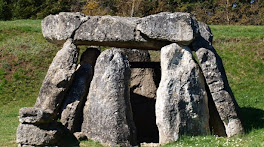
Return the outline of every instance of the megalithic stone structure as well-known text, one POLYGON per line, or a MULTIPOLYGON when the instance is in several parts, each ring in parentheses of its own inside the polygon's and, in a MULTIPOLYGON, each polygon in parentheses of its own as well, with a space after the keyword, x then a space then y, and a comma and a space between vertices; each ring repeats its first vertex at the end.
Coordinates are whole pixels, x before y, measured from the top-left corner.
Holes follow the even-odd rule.
POLYGON ((177 12, 173 13, 165 12, 141 18, 135 17, 103 16, 86 16, 80 13, 73 13, 63 12, 56 15, 48 15, 41 23, 43 36, 49 41, 63 46, 54 58, 43 81, 35 106, 31 108, 22 108, 19 113, 20 124, 17 130, 17 142, 22 146, 60 146, 62 140, 68 137, 78 146, 74 137, 73 133, 78 137, 86 135, 89 139, 93 139, 107 145, 133 146, 145 141, 150 142, 155 141, 164 144, 175 141, 182 135, 204 135, 208 133, 230 137, 244 132, 239 113, 239 107, 233 95, 220 57, 212 45, 212 34, 209 27, 205 24, 197 21, 195 17, 188 13, 177 12), (132 77, 130 73, 129 60, 131 60, 131 68, 133 62, 138 62, 137 65, 150 60, 147 50, 161 50, 161 65, 162 77, 160 83, 153 77, 153 69, 132 69, 132 77), (82 55, 82 60, 78 63, 79 52, 78 45, 97 46, 106 46, 123 48, 106 50, 102 54, 97 48, 89 47, 82 55), (192 50, 197 55, 199 66, 193 58, 192 50), (137 123, 141 120, 148 119, 150 123, 137 123), (144 103, 148 103, 144 109, 138 108, 144 103), (91 73, 96 62, 95 73, 91 73), (153 114, 145 115, 148 111, 153 114), (134 94, 130 100, 130 93, 134 94), (82 132, 75 132, 80 130, 80 124, 82 132), (139 113, 142 109, 145 113, 139 113), (77 69, 78 64, 82 66, 77 69), (144 130, 148 124, 148 129, 144 130), (83 68, 87 66, 92 68, 83 68), (136 101, 134 96, 138 97, 136 101), (156 108, 154 107, 156 101, 156 108), (137 50, 141 49, 146 51, 137 50))

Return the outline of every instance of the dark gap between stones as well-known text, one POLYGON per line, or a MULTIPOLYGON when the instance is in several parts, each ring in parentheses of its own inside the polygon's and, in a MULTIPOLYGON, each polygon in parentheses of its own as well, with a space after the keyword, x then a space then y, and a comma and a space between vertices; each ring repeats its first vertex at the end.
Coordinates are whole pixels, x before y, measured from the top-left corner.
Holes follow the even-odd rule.
MULTIPOLYGON (((133 89, 131 87, 130 92, 130 100, 132 108, 134 122, 137 129, 137 139, 138 143, 159 143, 159 132, 156 123, 155 107, 156 99, 150 98, 148 98, 144 96, 133 93, 133 89)), ((138 61, 135 65, 134 63, 136 62, 132 62, 132 68, 138 67, 145 68, 154 68, 154 80, 156 87, 158 87, 161 77, 160 63, 158 62, 149 62, 147 63, 141 62, 145 64, 141 64, 138 61)), ((131 66, 131 61, 130 64, 131 66)))
POLYGON ((212 135, 216 135, 224 137, 228 136, 227 135, 225 131, 225 128, 223 123, 220 117, 213 100, 208 86, 206 83, 205 86, 208 98, 209 117, 209 121, 210 131, 212 135))

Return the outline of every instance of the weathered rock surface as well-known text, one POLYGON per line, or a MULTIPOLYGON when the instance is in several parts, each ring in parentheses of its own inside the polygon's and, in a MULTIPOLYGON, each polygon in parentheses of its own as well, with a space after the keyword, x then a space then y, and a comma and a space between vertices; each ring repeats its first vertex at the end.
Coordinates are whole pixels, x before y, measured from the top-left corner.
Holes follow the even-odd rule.
POLYGON ((243 132, 243 127, 240 119, 238 114, 239 106, 235 100, 227 79, 223 64, 221 59, 212 45, 213 36, 209 28, 206 24, 199 22, 199 26, 200 36, 191 44, 197 56, 199 61, 205 78, 217 110, 219 114, 221 119, 224 124, 227 136, 230 137, 239 134, 243 132))
POLYGON ((85 104, 87 95, 91 80, 92 80, 93 70, 91 66, 92 65, 87 64, 85 65, 81 65, 75 73, 75 76, 72 83, 71 87, 65 97, 62 107, 61 119, 60 120, 62 124, 66 127, 72 132, 80 131, 81 127, 82 119, 82 113, 84 105, 85 104))
POLYGON ((183 13, 179 12, 171 13, 167 12, 163 12, 155 15, 152 15, 142 18, 137 26, 137 30, 141 33, 152 39, 159 40, 163 40, 167 41, 180 43, 188 45, 198 34, 198 24, 195 18, 189 13, 183 13))
POLYGON ((36 108, 40 108, 44 110, 49 111, 55 115, 60 107, 60 106, 65 94, 69 87, 72 81, 73 75, 77 66, 78 56, 78 51, 77 47, 73 44, 72 39, 68 39, 65 43, 62 49, 57 53, 52 62, 49 68, 39 93, 35 106, 36 108))
POLYGON ((107 16, 85 16, 79 13, 64 13, 66 12, 55 15, 50 15, 45 18, 42 23, 42 28, 44 37, 48 40, 55 43, 62 43, 70 37, 73 37, 77 44, 82 45, 90 45, 111 46, 125 48, 154 49, 158 50, 162 47, 172 42, 176 42, 187 45, 198 35, 197 22, 195 18, 188 13, 179 13, 181 12, 173 13, 161 13, 142 18, 129 17, 107 16))
POLYGON ((39 108, 31 107, 24 107, 26 108, 21 108, 19 111, 19 120, 22 124, 23 123, 38 124, 49 123, 53 121, 54 121, 54 115, 47 111, 43 110, 39 108))
POLYGON ((81 40, 85 41, 100 42, 118 42, 135 41, 135 27, 137 24, 137 20, 140 18, 130 18, 115 16, 92 16, 85 22, 84 22, 76 32, 75 37, 74 39, 79 41, 81 40))
POLYGON ((78 13, 66 12, 62 12, 57 15, 50 15, 43 19, 41 23, 43 36, 49 41, 53 43, 63 44, 67 39, 72 38, 75 32, 80 26, 83 22, 87 20, 90 17, 85 17, 82 13, 76 12, 78 13))
POLYGON ((20 144, 26 146, 24 145, 43 146, 78 146, 78 142, 76 138, 72 135, 67 132, 61 125, 62 124, 53 123, 49 124, 37 126, 32 124, 19 124, 19 125, 17 129, 17 137, 16 141, 20 144))
POLYGON ((165 144, 174 141, 178 139, 180 135, 204 135, 209 133, 209 113, 208 108, 207 95, 205 90, 203 78, 200 71, 198 66, 193 59, 191 51, 188 47, 182 47, 174 43, 173 44, 166 46, 161 49, 161 64, 162 74, 161 81, 159 87, 157 91, 156 110, 156 121, 159 131, 159 140, 160 144, 165 144))
POLYGON ((130 72, 129 63, 126 57, 122 54, 120 50, 116 49, 111 49, 105 51, 101 53, 97 60, 95 67, 94 76, 90 86, 90 88, 86 103, 84 109, 84 121, 82 127, 82 131, 86 134, 89 139, 92 139, 106 145, 115 146, 130 146, 136 144, 135 137, 136 139, 135 128, 133 122, 131 107, 130 102, 129 94, 130 72))

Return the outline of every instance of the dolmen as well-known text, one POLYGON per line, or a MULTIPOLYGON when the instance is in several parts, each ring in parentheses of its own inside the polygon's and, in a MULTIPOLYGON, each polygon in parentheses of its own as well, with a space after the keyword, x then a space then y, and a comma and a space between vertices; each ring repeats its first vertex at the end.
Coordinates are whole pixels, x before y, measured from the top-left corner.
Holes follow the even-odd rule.
POLYGON ((243 128, 239 114, 239 107, 230 88, 221 58, 212 45, 213 37, 209 27, 188 13, 171 13, 165 12, 141 18, 133 17, 105 16, 86 16, 80 13, 69 13, 63 12, 56 15, 49 15, 42 22, 42 33, 48 41, 62 46, 54 58, 46 74, 34 107, 28 108, 21 108, 19 112, 19 119, 20 123, 17 129, 17 142, 21 147, 34 146, 79 146, 79 139, 90 139, 107 146, 136 146, 144 142, 153 142, 161 145, 176 141, 183 135, 214 135, 230 137, 243 133, 243 128), (152 63, 148 50, 160 50, 160 63, 152 63), (79 47, 87 46, 86 50, 79 56, 79 47), (112 48, 101 51, 99 46, 107 46, 112 48))

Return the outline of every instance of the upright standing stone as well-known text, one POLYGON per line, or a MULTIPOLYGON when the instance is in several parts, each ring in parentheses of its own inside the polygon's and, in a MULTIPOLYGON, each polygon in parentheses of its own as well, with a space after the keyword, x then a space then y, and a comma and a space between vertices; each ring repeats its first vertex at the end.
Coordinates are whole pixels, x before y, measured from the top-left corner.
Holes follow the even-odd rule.
POLYGON ((86 101, 87 96, 88 92, 88 88, 89 88, 93 73, 93 69, 92 69, 91 65, 87 64, 83 65, 81 65, 75 73, 75 76, 72 83, 71 87, 66 95, 63 105, 62 109, 61 118, 60 120, 63 125, 68 128, 71 132, 75 132, 80 131, 82 122, 82 113, 84 105, 86 101))
POLYGON ((207 95, 205 90, 203 78, 200 71, 198 65, 194 61, 192 57, 192 53, 188 47, 182 47, 174 43, 173 44, 166 46, 161 49, 161 66, 162 74, 161 81, 159 87, 157 91, 156 110, 156 121, 159 131, 159 140, 160 144, 164 144, 175 141, 179 138, 180 135, 203 135, 209 133, 209 115, 207 103, 207 95))
POLYGON ((73 77, 73 75, 77 66, 78 56, 79 51, 78 51, 77 47, 73 44, 72 39, 68 39, 64 44, 63 48, 57 53, 52 62, 49 68, 40 90, 39 95, 36 102, 35 107, 40 108, 44 110, 48 110, 52 113, 56 114, 61 104, 65 94, 69 87, 72 81, 73 77))
POLYGON ((203 72, 206 82, 207 83, 214 102, 221 119, 224 124, 226 133, 228 137, 230 137, 243 132, 242 124, 238 114, 239 107, 237 103, 229 86, 225 71, 223 65, 222 61, 221 59, 212 45, 213 36, 209 28, 206 24, 199 22, 199 26, 200 36, 191 44, 200 62, 201 68, 203 72))
POLYGON ((135 137, 135 129, 133 121, 129 95, 130 73, 129 63, 126 57, 122 54, 120 50, 116 49, 111 49, 105 51, 101 53, 96 62, 94 76, 90 88, 86 103, 84 109, 84 121, 82 127, 82 132, 86 133, 87 137, 94 140, 106 145, 115 146, 130 146, 136 144, 135 137))

